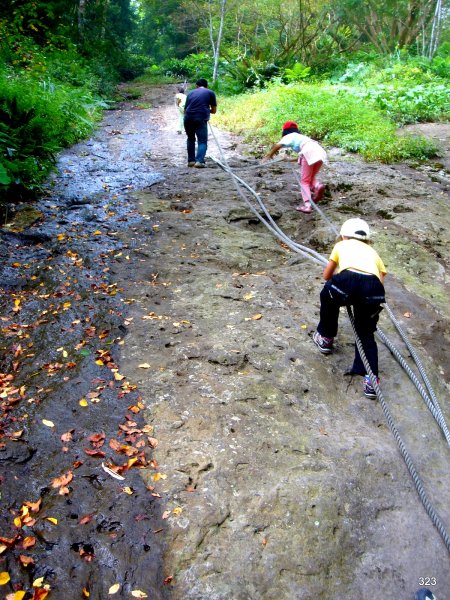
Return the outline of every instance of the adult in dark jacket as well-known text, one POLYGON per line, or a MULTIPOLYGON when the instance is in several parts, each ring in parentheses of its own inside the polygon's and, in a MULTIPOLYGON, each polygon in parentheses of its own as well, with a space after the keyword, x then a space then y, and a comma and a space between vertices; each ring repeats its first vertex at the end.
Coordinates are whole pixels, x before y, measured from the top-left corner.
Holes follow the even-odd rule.
POLYGON ((187 97, 185 107, 184 126, 187 137, 188 167, 205 168, 205 157, 207 149, 208 133, 208 121, 211 114, 216 114, 217 104, 215 93, 208 89, 208 82, 204 79, 199 79, 196 83, 196 88, 189 93, 187 97), (195 149, 196 138, 197 140, 197 153, 195 149))

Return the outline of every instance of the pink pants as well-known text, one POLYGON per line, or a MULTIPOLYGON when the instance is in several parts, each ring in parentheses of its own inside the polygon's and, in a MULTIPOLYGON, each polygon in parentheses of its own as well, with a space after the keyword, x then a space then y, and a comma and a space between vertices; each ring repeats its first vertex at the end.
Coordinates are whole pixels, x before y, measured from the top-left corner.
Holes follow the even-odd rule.
POLYGON ((311 191, 317 192, 324 186, 315 178, 323 164, 323 161, 318 161, 311 165, 308 164, 305 158, 301 156, 299 159, 301 182, 301 194, 304 204, 310 205, 311 199, 311 191))

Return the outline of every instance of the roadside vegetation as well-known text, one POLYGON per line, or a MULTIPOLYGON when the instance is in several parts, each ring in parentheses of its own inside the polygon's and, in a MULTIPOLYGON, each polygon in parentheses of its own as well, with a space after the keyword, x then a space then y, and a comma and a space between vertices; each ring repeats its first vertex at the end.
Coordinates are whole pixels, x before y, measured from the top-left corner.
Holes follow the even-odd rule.
POLYGON ((139 0, 111 0, 106 3, 60 1, 8 0, 0 10, 0 199, 16 201, 37 193, 53 167, 57 152, 90 135, 102 114, 116 99, 115 87, 119 81, 133 80, 130 93, 139 94, 139 87, 154 83, 186 81, 191 87, 198 77, 206 77, 219 96, 220 109, 213 122, 244 135, 257 149, 279 138, 281 122, 288 119, 298 120, 302 132, 330 145, 361 154, 366 160, 392 161, 429 158, 440 150, 423 136, 397 135, 398 128, 413 122, 449 120, 450 41, 447 12, 432 2, 416 10, 411 2, 399 0, 393 13, 385 0, 378 0, 370 5, 358 0, 301 5, 290 0, 224 2, 139 0))

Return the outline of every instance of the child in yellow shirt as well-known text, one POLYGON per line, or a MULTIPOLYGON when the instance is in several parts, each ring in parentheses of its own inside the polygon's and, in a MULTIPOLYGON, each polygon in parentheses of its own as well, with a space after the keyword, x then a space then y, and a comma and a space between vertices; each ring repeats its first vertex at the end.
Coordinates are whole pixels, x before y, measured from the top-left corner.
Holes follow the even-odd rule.
MULTIPOLYGON (((368 224, 360 218, 353 218, 344 222, 340 230, 341 240, 334 247, 323 273, 326 283, 320 294, 321 305, 320 310, 320 320, 313 338, 321 353, 328 354, 332 352, 333 340, 337 333, 338 327, 339 307, 352 304, 357 335, 360 339, 371 369, 378 381, 378 353, 374 334, 382 307, 379 305, 385 301, 384 280, 386 269, 380 257, 368 243, 370 236, 370 230, 368 224)), ((363 391, 368 398, 375 398, 376 394, 355 344, 355 356, 351 373, 364 375, 363 391)))

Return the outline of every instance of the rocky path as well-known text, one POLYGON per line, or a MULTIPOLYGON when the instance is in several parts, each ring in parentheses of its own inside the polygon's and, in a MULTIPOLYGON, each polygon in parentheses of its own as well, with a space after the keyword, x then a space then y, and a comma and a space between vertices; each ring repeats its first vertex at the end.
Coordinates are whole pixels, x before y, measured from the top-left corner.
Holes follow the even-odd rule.
MULTIPOLYGON (((450 586, 449 554, 421 504, 379 405, 361 395, 361 379, 343 376, 353 354, 353 334, 344 313, 334 355, 320 356, 310 338, 318 320, 321 268, 286 249, 247 210, 228 175, 209 159, 205 170, 187 169, 184 136, 177 135, 172 87, 141 89, 151 108, 143 109, 129 103, 108 115, 97 137, 61 156, 61 169, 90 175, 56 179, 54 194, 73 199, 106 189, 109 194, 106 212, 94 226, 101 231, 120 202, 124 212, 108 229, 115 244, 96 264, 105 282, 119 290, 114 329, 118 334, 114 357, 119 373, 137 389, 131 406, 139 408, 139 431, 151 431, 151 467, 133 471, 133 495, 113 493, 117 519, 130 515, 115 547, 102 540, 102 559, 82 565, 96 574, 90 589, 91 598, 108 598, 108 588, 129 568, 117 597, 129 598, 134 589, 158 598, 210 600, 412 599, 423 578, 430 578, 438 600, 444 599, 450 586)), ((389 269, 386 290, 389 303, 420 354, 449 423, 448 298, 448 173, 444 162, 417 166, 368 164, 332 149, 323 178, 328 190, 322 207, 337 225, 352 215, 363 215, 375 230, 375 244, 389 269)), ((439 430, 415 389, 384 347, 380 344, 382 390, 435 508, 450 530, 448 449, 439 430)), ((228 160, 260 194, 279 226, 297 241, 328 255, 334 237, 319 217, 294 212, 299 192, 289 162, 245 170, 245 166, 257 164, 248 147, 232 135, 215 131, 228 160)), ((109 400, 102 409, 107 438, 126 411, 109 400)), ((407 357, 387 317, 382 316, 380 325, 407 357)), ((220 159, 220 152, 210 138, 209 155, 220 159)), ((449 128, 443 125, 437 132, 443 139, 449 128)))
MULTIPOLYGON (((352 334, 344 315, 336 354, 326 358, 318 354, 310 338, 317 322, 320 269, 283 248, 247 211, 227 175, 210 161, 204 172, 186 168, 184 137, 177 136, 170 94, 154 98, 151 114, 160 129, 149 163, 165 176, 163 181, 135 196, 140 212, 153 223, 154 237, 139 236, 132 262, 113 268, 131 303, 131 320, 121 359, 126 376, 137 382, 146 400, 147 416, 160 442, 154 454, 165 477, 159 487, 168 519, 164 540, 164 575, 172 577, 171 598, 226 599, 411 598, 422 576, 435 576, 437 597, 450 587, 448 553, 420 503, 379 405, 361 396, 360 381, 342 377, 352 358, 352 334)), ((448 259, 448 173, 441 164, 419 169, 366 164, 332 151, 332 160, 324 176, 330 191, 323 207, 337 224, 352 214, 363 214, 376 229, 376 244, 393 274, 387 282, 388 299, 424 360, 448 415, 448 354, 444 337, 448 329, 448 289, 444 269, 448 259)), ((429 413, 388 352, 381 348, 382 389, 432 499, 445 522, 450 523, 448 449, 429 413)), ((259 192, 282 229, 294 238, 327 254, 334 238, 319 219, 293 212, 297 194, 290 164, 238 172, 259 192)), ((239 141, 225 134, 217 134, 230 163, 239 167, 253 162, 239 141)), ((210 156, 221 157, 210 138, 210 156)), ((392 334, 390 322, 383 317, 381 327, 392 334)))

